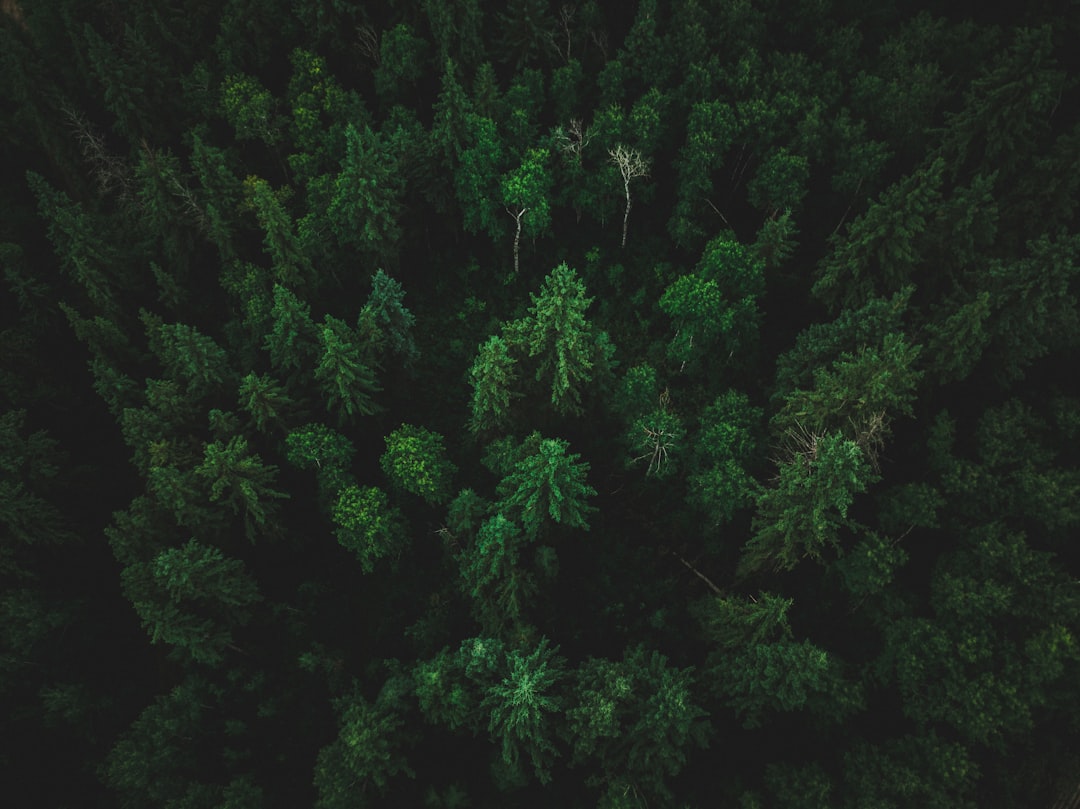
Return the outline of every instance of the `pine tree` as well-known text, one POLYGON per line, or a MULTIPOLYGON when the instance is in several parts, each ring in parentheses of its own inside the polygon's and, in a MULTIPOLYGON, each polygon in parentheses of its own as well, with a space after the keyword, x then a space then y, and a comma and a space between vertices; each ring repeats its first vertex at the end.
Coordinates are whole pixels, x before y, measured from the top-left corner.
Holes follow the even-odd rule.
POLYGON ((272 427, 283 428, 288 418, 295 412, 296 404, 283 387, 273 377, 250 372, 239 382, 238 401, 240 406, 249 416, 252 424, 262 433, 269 433, 272 427))
POLYGON ((856 443, 838 434, 819 434, 807 433, 794 439, 790 458, 781 464, 777 485, 761 492, 757 497, 757 511, 753 526, 754 534, 745 547, 739 565, 740 574, 745 575, 763 569, 792 570, 805 556, 821 561, 826 550, 840 548, 840 530, 853 524, 847 514, 856 494, 864 492, 875 477, 863 452, 856 443))
POLYGON ((315 767, 315 785, 318 791, 318 800, 315 805, 320 809, 344 809, 377 794, 385 794, 392 778, 402 774, 415 777, 402 749, 410 741, 404 715, 403 694, 406 686, 394 675, 385 683, 374 702, 365 698, 357 682, 350 692, 332 701, 339 729, 337 738, 319 752, 315 767))
POLYGON ((518 379, 514 360, 505 341, 499 335, 493 335, 479 347, 477 356, 469 372, 470 381, 473 388, 469 428, 475 434, 496 430, 505 426, 509 421, 511 401, 523 395, 515 389, 518 379))
POLYGON ((234 647, 233 631, 251 620, 253 606, 261 600, 256 584, 245 571, 241 561, 227 558, 217 549, 190 539, 184 546, 161 551, 150 564, 125 568, 122 577, 124 588, 153 643, 164 642, 184 651, 194 661, 211 665, 221 664, 226 650, 234 647))
POLYGON ((505 330, 508 343, 526 348, 529 357, 539 357, 536 380, 550 384, 551 402, 558 413, 581 414, 581 389, 593 380, 595 371, 604 371, 610 367, 612 348, 605 335, 594 330, 584 313, 594 299, 586 297, 586 287, 573 269, 564 263, 557 266, 545 279, 538 294, 531 294, 532 304, 523 320, 509 324, 505 330))
POLYGON ((379 269, 372 278, 372 289, 361 317, 369 316, 388 344, 389 349, 401 359, 406 366, 412 366, 419 358, 419 352, 413 336, 415 317, 404 305, 405 292, 401 284, 379 269))
POLYGON ((594 509, 587 504, 586 498, 596 495, 596 491, 585 482, 590 465, 579 460, 581 455, 568 453, 569 443, 561 439, 544 439, 535 433, 525 446, 523 456, 498 486, 503 505, 515 515, 519 515, 528 537, 535 538, 548 520, 568 527, 588 530, 586 516, 594 509))
POLYGON ((395 156, 387 149, 382 137, 367 127, 359 129, 350 124, 345 130, 346 150, 340 172, 334 180, 334 190, 327 213, 334 233, 341 244, 385 260, 392 258, 402 234, 398 222, 401 214, 402 178, 395 156))
POLYGON ((563 707, 558 693, 560 684, 565 676, 565 659, 558 655, 558 646, 551 646, 547 638, 542 638, 533 649, 525 651, 512 650, 506 654, 503 678, 488 688, 481 705, 489 714, 488 732, 501 744, 503 762, 513 771, 520 769, 522 753, 528 756, 534 773, 541 784, 549 782, 551 765, 558 752, 554 745, 553 720, 563 707))
POLYGON ((320 383, 329 408, 336 410, 342 423, 356 415, 372 415, 377 409, 370 395, 381 390, 371 368, 363 360, 358 336, 346 323, 326 314, 321 331, 322 357, 315 371, 315 380, 320 383))
POLYGON ((247 538, 253 541, 257 533, 272 533, 278 529, 274 522, 275 500, 288 498, 289 495, 271 488, 277 473, 277 466, 264 464, 257 454, 249 452, 247 440, 241 436, 234 436, 226 443, 216 441, 205 445, 203 462, 194 470, 196 474, 206 480, 210 488, 210 500, 228 506, 233 514, 243 513, 247 538))

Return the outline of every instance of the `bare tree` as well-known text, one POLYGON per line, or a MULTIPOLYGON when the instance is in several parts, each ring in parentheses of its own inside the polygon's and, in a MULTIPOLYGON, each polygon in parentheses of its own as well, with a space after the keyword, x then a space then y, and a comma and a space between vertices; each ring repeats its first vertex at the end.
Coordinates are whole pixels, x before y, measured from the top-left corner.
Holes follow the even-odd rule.
POLYGON ((626 199, 621 247, 625 247, 627 236, 628 221, 632 202, 630 190, 630 182, 634 179, 648 176, 649 162, 637 149, 630 149, 621 144, 617 144, 615 148, 609 151, 610 159, 620 170, 624 183, 624 190, 626 199))
POLYGON ((379 68, 381 61, 381 47, 379 34, 371 25, 361 25, 356 28, 357 39, 355 46, 363 56, 367 58, 375 68, 379 68))
POLYGON ((554 132, 554 137, 560 150, 565 154, 571 156, 577 165, 581 165, 582 153, 591 140, 590 132, 585 128, 581 119, 571 119, 567 127, 557 126, 554 132))
POLYGON ((576 15, 576 7, 567 5, 563 5, 560 9, 559 15, 559 19, 566 41, 564 59, 568 64, 571 59, 572 33, 572 24, 576 15))

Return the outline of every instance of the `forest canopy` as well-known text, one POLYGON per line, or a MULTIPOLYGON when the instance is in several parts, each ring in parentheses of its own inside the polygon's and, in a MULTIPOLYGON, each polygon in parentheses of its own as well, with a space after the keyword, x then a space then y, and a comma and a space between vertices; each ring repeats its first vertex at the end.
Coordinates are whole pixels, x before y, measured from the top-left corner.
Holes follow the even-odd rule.
POLYGON ((19 805, 188 809, 427 807, 912 809, 1052 806, 1080 786, 1080 548, 1080 5, 1074 0, 1014 4, 645 0, 454 0, 95 3, 85 0, 0 2, 0 769, 19 805))

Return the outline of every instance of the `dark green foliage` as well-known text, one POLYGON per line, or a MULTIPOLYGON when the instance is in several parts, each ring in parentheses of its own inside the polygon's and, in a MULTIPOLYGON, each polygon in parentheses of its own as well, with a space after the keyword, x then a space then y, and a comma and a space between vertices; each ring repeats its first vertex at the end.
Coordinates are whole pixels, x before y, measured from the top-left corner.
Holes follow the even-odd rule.
POLYGON ((379 268, 372 278, 372 290, 360 318, 370 317, 375 327, 379 329, 390 350, 407 365, 414 363, 419 359, 419 351, 415 343, 413 332, 415 317, 404 305, 405 292, 401 285, 379 268))
POLYGON ((149 564, 126 568, 122 577, 125 590, 153 643, 163 642, 182 650, 196 662, 213 665, 221 664, 226 650, 233 648, 233 630, 246 624, 251 619, 251 607, 261 599, 255 583, 245 571, 241 561, 227 558, 217 549, 190 539, 184 546, 161 551, 149 564))
POLYGON ((488 731, 501 745, 503 761, 512 772, 523 766, 522 753, 527 757, 534 773, 541 783, 549 782, 551 762, 558 753, 553 743, 553 720, 562 707, 558 691, 565 674, 565 661, 558 653, 558 647, 552 647, 547 638, 543 639, 529 652, 510 651, 506 654, 502 677, 487 689, 480 707, 489 714, 488 731))
POLYGON ((337 413, 342 423, 356 415, 372 415, 377 408, 370 396, 381 390, 369 365, 364 362, 359 335, 339 319, 327 315, 321 328, 320 336, 322 355, 313 375, 320 385, 329 408, 337 413))
POLYGON ((402 192, 400 172, 393 155, 386 147, 381 138, 369 128, 359 130, 350 124, 345 131, 346 155, 341 165, 341 170, 334 182, 334 191, 327 213, 335 235, 342 244, 383 258, 391 256, 400 236, 400 230, 397 223, 400 207, 399 198, 402 192))
POLYGON ((756 299, 764 292, 762 267, 749 250, 728 237, 719 237, 708 244, 694 273, 682 276, 668 287, 659 301, 660 307, 672 320, 675 335, 668 349, 669 358, 680 363, 701 363, 703 358, 719 354, 722 363, 731 362, 735 354, 747 348, 756 337, 759 316, 756 299))
POLYGON ((580 461, 580 455, 568 452, 569 443, 561 439, 544 439, 535 433, 519 453, 520 458, 498 486, 502 505, 512 513, 519 516, 528 537, 535 538, 549 521, 569 527, 588 530, 587 516, 593 509, 586 503, 586 498, 596 495, 596 491, 586 482, 590 464, 580 461))
POLYGON ((317 807, 351 807, 377 793, 385 793, 391 779, 401 774, 412 776, 413 772, 401 750, 406 738, 404 728, 402 684, 392 679, 385 683, 374 703, 366 699, 355 684, 351 693, 332 701, 340 730, 334 742, 320 750, 315 765, 315 785, 318 791, 317 807))
POLYGON ((206 480, 211 502, 220 502, 229 507, 233 514, 243 513, 246 535, 253 541, 258 534, 274 531, 275 500, 286 499, 289 495, 271 488, 276 476, 277 466, 264 464, 258 454, 249 452, 247 440, 241 436, 233 436, 227 443, 216 441, 205 445, 202 463, 194 469, 196 475, 206 480))
POLYGON ((589 658, 578 671, 573 706, 566 711, 575 764, 598 767, 599 772, 590 777, 590 785, 606 791, 606 800, 613 803, 621 793, 632 792, 637 801, 670 801, 671 795, 666 779, 677 775, 686 764, 693 749, 705 746, 708 734, 707 715, 694 701, 692 670, 671 667, 663 654, 637 646, 627 650, 620 662, 589 658))
POLYGON ((758 494, 753 536, 745 546, 739 569, 744 574, 767 568, 791 570, 806 556, 821 562, 826 551, 839 549, 842 529, 853 525, 847 514, 856 494, 866 491, 874 476, 863 450, 854 442, 838 434, 802 433, 791 437, 790 457, 781 463, 777 485, 758 494))
POLYGON ((514 361, 504 339, 494 334, 480 347, 476 358, 470 370, 469 375, 473 389, 469 427, 475 434, 495 430, 505 425, 509 419, 511 400, 522 395, 514 389, 518 380, 514 361))
POLYGON ((675 2, 252 0, 176 4, 0 1, 0 424, 0 777, 36 805, 245 809, 312 806, 445 807, 1053 807, 1074 796, 1080 747, 1079 450, 1080 87, 1071 5, 675 2))
POLYGON ((610 364, 611 347, 603 333, 598 333, 584 315, 592 301, 586 294, 585 286, 574 270, 563 263, 558 266, 546 277, 539 293, 531 295, 532 304, 525 319, 506 326, 511 345, 521 346, 530 358, 538 357, 535 380, 550 386, 552 406, 560 413, 579 413, 581 409, 581 389, 593 379, 595 371, 604 372, 610 364))
POLYGON ((758 427, 763 411, 751 406, 745 394, 731 390, 716 399, 701 415, 699 431, 694 442, 694 471, 688 479, 688 491, 690 500, 704 510, 717 525, 730 520, 738 509, 749 506, 753 501, 758 486, 746 469, 756 460, 758 427))
POLYGON ((252 372, 241 380, 239 391, 239 403, 242 409, 247 412, 253 425, 261 432, 269 432, 271 427, 282 427, 285 420, 295 408, 295 403, 288 395, 283 386, 267 375, 258 375, 252 372))
POLYGON ((485 632, 494 636, 522 624, 537 589, 535 578, 530 571, 521 565, 521 557, 527 541, 518 526, 500 512, 480 524, 474 540, 463 549, 460 561, 460 571, 464 591, 473 601, 473 612, 485 632))

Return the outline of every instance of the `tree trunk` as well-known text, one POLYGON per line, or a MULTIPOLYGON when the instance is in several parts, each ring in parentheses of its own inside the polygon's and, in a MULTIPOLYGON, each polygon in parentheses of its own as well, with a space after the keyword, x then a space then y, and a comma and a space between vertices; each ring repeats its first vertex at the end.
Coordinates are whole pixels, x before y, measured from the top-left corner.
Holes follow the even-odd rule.
POLYGON ((622 238, 621 247, 625 247, 627 239, 628 220, 631 207, 631 197, 629 191, 629 185, 627 181, 626 188, 626 204, 624 213, 624 217, 622 238))
POLYGON ((522 227, 522 218, 527 209, 521 209, 519 212, 510 214, 515 218, 516 224, 516 229, 514 241, 514 272, 518 275, 519 269, 519 258, 520 238, 522 227))

